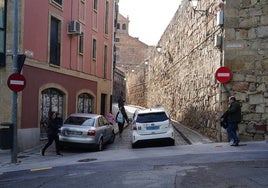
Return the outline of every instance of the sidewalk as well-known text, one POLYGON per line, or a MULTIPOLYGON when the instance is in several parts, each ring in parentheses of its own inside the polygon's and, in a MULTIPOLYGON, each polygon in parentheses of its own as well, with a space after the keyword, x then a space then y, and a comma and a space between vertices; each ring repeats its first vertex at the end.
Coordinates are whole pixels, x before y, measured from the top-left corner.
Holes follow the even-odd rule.
POLYGON ((0 175, 7 172, 25 170, 35 171, 51 169, 57 167, 66 165, 79 164, 86 162, 94 161, 99 162, 120 160, 135 159, 147 157, 148 153, 147 151, 150 150, 150 156, 162 156, 175 155, 182 156, 180 155, 198 154, 221 153, 228 152, 232 153, 236 152, 240 153, 247 152, 255 152, 255 153, 268 151, 268 145, 266 141, 246 142, 241 143, 242 147, 235 147, 229 146, 229 143, 213 143, 201 144, 183 145, 165 148, 165 152, 161 152, 164 150, 161 148, 148 148, 134 149, 136 150, 125 148, 123 149, 119 148, 117 153, 115 150, 105 150, 101 152, 74 152, 69 150, 62 152, 64 156, 57 156, 55 151, 55 147, 51 146, 44 157, 40 155, 40 147, 36 147, 18 154, 18 164, 11 163, 11 154, 7 151, 0 151, 0 175))

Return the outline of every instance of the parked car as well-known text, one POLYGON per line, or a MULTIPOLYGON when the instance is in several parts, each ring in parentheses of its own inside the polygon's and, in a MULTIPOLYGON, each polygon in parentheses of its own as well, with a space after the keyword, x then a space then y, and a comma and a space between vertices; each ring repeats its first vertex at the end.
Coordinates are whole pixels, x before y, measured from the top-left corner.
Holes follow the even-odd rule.
POLYGON ((60 129, 59 139, 61 147, 67 146, 86 147, 90 148, 94 147, 95 149, 99 151, 103 150, 103 145, 109 143, 113 143, 115 138, 115 134, 113 125, 110 125, 104 116, 96 114, 76 113, 70 115, 64 122, 62 127, 60 129))
POLYGON ((158 141, 167 143, 170 145, 174 145, 175 142, 174 137, 174 132, 172 124, 168 114, 167 113, 162 107, 156 107, 158 108, 153 108, 141 110, 136 110, 133 116, 133 120, 131 126, 131 140, 132 146, 133 148, 137 146, 138 144, 143 142, 148 143, 155 141, 158 141))

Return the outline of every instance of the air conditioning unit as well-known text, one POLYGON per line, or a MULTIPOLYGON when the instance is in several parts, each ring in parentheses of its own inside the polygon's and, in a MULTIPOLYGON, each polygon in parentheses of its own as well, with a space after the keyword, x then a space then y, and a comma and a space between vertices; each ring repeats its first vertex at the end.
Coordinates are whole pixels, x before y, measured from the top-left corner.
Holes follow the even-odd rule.
POLYGON ((74 20, 72 20, 68 25, 67 32, 68 34, 75 35, 80 35, 82 31, 81 29, 81 25, 78 21, 74 20))

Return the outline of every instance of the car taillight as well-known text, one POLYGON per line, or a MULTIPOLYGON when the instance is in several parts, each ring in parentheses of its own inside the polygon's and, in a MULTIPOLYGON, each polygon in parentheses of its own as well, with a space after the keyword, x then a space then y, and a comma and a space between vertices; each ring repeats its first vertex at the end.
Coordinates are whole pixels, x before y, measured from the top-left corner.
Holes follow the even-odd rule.
POLYGON ((89 133, 86 135, 91 136, 95 136, 96 135, 96 131, 95 130, 91 130, 87 132, 89 133))

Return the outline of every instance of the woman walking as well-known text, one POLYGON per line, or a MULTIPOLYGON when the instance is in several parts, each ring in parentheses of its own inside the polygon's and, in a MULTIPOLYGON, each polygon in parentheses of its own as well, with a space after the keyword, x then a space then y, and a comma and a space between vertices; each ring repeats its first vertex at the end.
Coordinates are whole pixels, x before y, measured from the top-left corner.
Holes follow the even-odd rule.
POLYGON ((124 107, 119 107, 119 110, 116 116, 116 118, 115 118, 117 123, 118 123, 119 132, 119 136, 121 139, 121 135, 123 131, 124 127, 124 124, 126 120, 129 124, 129 120, 125 111, 124 107))
POLYGON ((57 116, 57 113, 55 112, 50 112, 49 116, 48 127, 47 133, 48 141, 47 143, 42 150, 42 156, 46 155, 45 154, 46 149, 55 141, 56 149, 56 154, 58 155, 62 155, 59 150, 59 143, 58 130, 61 126, 61 122, 57 116))

